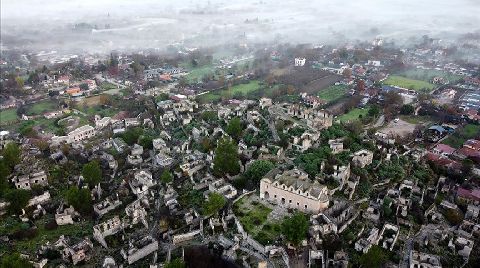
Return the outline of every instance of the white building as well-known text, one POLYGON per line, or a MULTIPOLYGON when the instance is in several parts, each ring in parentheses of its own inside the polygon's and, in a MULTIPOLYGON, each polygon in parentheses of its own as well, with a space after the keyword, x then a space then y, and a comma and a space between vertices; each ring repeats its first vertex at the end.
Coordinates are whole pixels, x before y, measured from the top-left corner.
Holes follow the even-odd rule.
POLYGON ((282 173, 277 169, 268 173, 260 182, 260 198, 264 199, 289 208, 299 209, 305 212, 318 213, 327 208, 329 203, 328 190, 326 186, 322 185, 317 182, 313 182, 308 178, 308 174, 302 171, 296 169, 285 171, 282 173))
POLYGON ((93 137, 96 133, 95 129, 92 126, 88 125, 84 125, 72 131, 67 135, 69 139, 70 142, 77 142, 93 137))
POLYGON ((306 62, 306 58, 295 58, 295 65, 296 67, 300 66, 304 66, 306 62))

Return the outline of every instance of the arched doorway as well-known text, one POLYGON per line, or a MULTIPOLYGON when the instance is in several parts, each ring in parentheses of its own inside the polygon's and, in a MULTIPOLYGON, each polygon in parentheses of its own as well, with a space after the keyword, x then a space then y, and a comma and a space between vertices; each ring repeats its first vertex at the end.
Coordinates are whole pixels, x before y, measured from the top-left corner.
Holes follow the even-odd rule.
POLYGON ((264 199, 268 199, 267 200, 271 198, 269 198, 269 194, 266 190, 264 194, 264 199))

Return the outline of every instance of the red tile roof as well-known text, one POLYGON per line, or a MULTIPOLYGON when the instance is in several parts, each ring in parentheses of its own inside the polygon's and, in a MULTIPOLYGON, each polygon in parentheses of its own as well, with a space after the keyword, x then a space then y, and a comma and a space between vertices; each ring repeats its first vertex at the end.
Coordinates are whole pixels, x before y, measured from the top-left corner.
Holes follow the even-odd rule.
POLYGON ((477 189, 470 190, 460 187, 457 190, 457 196, 463 198, 478 201, 480 201, 480 189, 477 188, 477 189))
POLYGON ((441 153, 449 154, 453 154, 454 153, 456 149, 448 145, 444 144, 437 144, 439 145, 435 146, 434 150, 439 151, 441 153))

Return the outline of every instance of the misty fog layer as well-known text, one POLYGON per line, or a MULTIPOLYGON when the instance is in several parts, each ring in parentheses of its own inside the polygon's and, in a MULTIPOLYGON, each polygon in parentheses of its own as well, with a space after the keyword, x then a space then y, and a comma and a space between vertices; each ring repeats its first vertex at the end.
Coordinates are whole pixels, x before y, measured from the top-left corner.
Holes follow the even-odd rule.
POLYGON ((425 35, 448 40, 461 34, 480 31, 480 0, 346 0, 342 1, 322 0, 288 0, 284 1, 272 0, 215 0, 205 1, 181 0, 177 1, 129 0, 73 0, 65 1, 43 0, 3 0, 1 6, 2 49, 17 48, 40 50, 106 52, 116 49, 121 50, 138 50, 150 48, 164 48, 170 44, 180 43, 186 46, 214 45, 232 42, 264 42, 273 41, 297 43, 335 43, 356 40, 370 40, 378 36, 401 43, 411 38, 425 35))

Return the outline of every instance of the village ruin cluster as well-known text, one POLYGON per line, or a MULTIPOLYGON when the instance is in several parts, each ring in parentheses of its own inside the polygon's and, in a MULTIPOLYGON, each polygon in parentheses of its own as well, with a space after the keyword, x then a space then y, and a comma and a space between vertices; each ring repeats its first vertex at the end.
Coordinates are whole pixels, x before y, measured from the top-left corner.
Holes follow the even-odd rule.
POLYGON ((0 267, 420 267, 477 267, 480 263, 480 100, 479 37, 466 36, 453 45, 425 36, 412 45, 401 47, 380 38, 367 42, 348 43, 340 46, 325 45, 251 44, 243 42, 206 49, 177 44, 164 53, 146 50, 136 54, 114 51, 108 55, 93 54, 61 56, 55 53, 33 53, 17 50, 4 50, 1 56, 0 143, 0 267))

